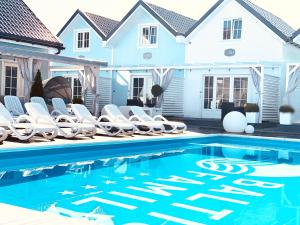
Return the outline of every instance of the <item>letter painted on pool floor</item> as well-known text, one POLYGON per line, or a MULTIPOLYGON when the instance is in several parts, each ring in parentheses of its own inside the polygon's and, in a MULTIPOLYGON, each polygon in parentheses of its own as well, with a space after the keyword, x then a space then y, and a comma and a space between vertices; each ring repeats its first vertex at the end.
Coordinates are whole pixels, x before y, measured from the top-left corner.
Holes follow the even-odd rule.
POLYGON ((255 180, 245 179, 239 179, 232 182, 235 184, 236 184, 244 186, 260 187, 261 188, 271 189, 280 188, 284 186, 283 184, 275 183, 268 182, 255 180))
POLYGON ((166 191, 166 190, 181 191, 185 191, 188 189, 179 187, 166 185, 157 183, 149 182, 144 182, 144 184, 149 185, 151 186, 146 186, 146 188, 137 187, 133 186, 130 186, 126 187, 126 188, 138 191, 150 193, 158 195, 167 196, 172 196, 173 194, 171 193, 166 191))
POLYGON ((178 203, 173 203, 170 205, 177 207, 185 209, 194 211, 211 215, 209 218, 213 220, 219 220, 232 213, 233 212, 232 210, 224 209, 220 211, 216 211, 208 209, 192 206, 184 204, 178 203))
POLYGON ((106 199, 97 197, 90 197, 88 198, 73 202, 74 205, 79 205, 91 202, 97 202, 105 204, 112 205, 117 207, 124 208, 130 210, 134 210, 138 208, 135 206, 122 203, 106 199))
POLYGON ((220 190, 216 189, 209 189, 209 191, 224 193, 228 193, 232 194, 241 195, 253 196, 260 197, 264 196, 264 194, 256 192, 251 191, 244 189, 239 188, 227 185, 219 185, 224 188, 220 190))
MULTIPOLYGON (((155 217, 161 219, 165 221, 169 221, 180 224, 187 225, 206 225, 201 223, 200 223, 189 220, 184 219, 168 215, 155 212, 151 212, 147 214, 150 216, 155 217)), ((164 222, 163 224, 165 224, 164 222)))
POLYGON ((218 200, 223 201, 239 204, 243 205, 247 205, 250 203, 248 202, 235 199, 222 197, 213 195, 205 194, 201 193, 197 193, 199 194, 196 194, 187 198, 186 199, 190 201, 194 201, 199 199, 202 198, 206 198, 218 200))
POLYGON ((193 184, 198 185, 202 185, 205 183, 195 180, 186 178, 178 176, 172 175, 168 176, 171 178, 158 178, 155 180, 161 181, 172 182, 176 183, 193 184))
POLYGON ((209 177, 213 177, 209 180, 218 180, 226 178, 226 176, 219 175, 215 174, 206 173, 194 171, 187 171, 187 172, 192 174, 196 174, 196 177, 204 177, 208 176, 209 177))

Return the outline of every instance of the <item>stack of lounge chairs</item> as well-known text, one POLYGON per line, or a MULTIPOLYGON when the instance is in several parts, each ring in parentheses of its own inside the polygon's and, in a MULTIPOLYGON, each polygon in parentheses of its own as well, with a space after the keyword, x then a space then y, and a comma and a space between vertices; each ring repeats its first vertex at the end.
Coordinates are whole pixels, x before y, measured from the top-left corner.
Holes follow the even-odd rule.
POLYGON ((157 116, 153 118, 147 115, 142 108, 135 106, 130 107, 131 118, 126 118, 121 112, 118 107, 112 104, 106 105, 102 110, 102 115, 98 118, 94 117, 84 105, 78 104, 71 104, 70 108, 67 107, 63 99, 57 98, 52 99, 53 110, 49 111, 48 107, 43 98, 37 97, 32 97, 29 103, 25 103, 26 113, 18 97, 14 96, 4 96, 4 102, 5 106, 0 102, 0 144, 9 136, 16 138, 22 141, 28 141, 37 136, 44 138, 48 140, 52 140, 59 136, 66 138, 74 138, 78 136, 93 137, 99 131, 109 136, 132 136, 133 134, 160 135, 163 133, 182 133, 187 129, 184 123, 169 121, 162 116, 157 116))

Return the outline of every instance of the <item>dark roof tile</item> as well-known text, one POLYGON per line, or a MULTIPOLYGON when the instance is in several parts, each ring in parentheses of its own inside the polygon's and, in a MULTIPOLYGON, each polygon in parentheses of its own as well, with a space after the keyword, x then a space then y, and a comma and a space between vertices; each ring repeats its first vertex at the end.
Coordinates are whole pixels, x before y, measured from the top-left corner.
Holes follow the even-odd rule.
POLYGON ((98 15, 86 12, 84 13, 90 18, 88 19, 92 20, 99 29, 100 30, 102 31, 105 36, 106 36, 118 25, 119 21, 114 20, 98 15))
POLYGON ((175 12, 150 3, 146 3, 150 8, 166 22, 169 26, 173 28, 176 32, 184 35, 196 22, 197 21, 193 19, 182 15, 175 12))
POLYGON ((25 3, 21 0, 0 0, 0 38, 29 43, 33 44, 37 44, 49 47, 55 47, 53 48, 63 49, 63 44, 58 41, 58 40, 46 27, 35 15, 25 3))

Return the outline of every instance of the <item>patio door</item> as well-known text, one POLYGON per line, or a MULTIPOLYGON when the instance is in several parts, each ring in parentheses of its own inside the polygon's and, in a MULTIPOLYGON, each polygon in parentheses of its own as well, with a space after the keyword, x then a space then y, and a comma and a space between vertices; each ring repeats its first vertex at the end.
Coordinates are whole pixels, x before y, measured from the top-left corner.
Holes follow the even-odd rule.
POLYGON ((236 107, 242 106, 247 102, 248 84, 248 78, 241 76, 229 76, 224 75, 220 76, 205 76, 204 81, 204 95, 202 115, 203 118, 213 118, 217 119, 221 118, 221 113, 222 103, 227 102, 234 102, 236 107))

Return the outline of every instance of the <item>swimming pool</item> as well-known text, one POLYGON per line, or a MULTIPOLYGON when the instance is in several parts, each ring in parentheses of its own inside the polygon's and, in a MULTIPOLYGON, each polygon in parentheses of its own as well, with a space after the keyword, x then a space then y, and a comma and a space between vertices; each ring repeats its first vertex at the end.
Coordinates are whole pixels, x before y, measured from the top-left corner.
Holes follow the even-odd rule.
POLYGON ((244 138, 225 136, 212 136, 201 138, 179 138, 150 141, 122 142, 95 144, 82 144, 71 146, 59 146, 39 148, 9 150, 4 148, 0 155, 0 166, 0 202, 40 211, 46 211, 68 217, 90 220, 106 225, 117 224, 155 224, 183 224, 194 225, 207 224, 246 225, 257 224, 261 225, 278 224, 300 224, 300 178, 300 143, 284 140, 279 141, 267 139, 244 138))

